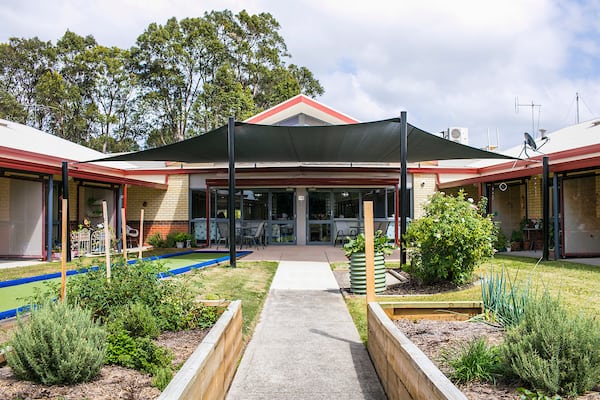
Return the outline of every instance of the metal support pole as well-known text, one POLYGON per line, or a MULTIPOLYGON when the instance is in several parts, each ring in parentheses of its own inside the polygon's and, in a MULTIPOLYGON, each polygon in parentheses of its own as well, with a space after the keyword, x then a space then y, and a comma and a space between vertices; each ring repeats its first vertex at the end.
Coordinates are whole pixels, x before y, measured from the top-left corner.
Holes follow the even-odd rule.
POLYGON ((400 261, 401 265, 406 264, 406 249, 403 243, 403 237, 406 232, 407 227, 408 207, 409 198, 408 200, 407 179, 407 112, 402 110, 400 120, 400 127, 401 163, 400 197, 400 261))
POLYGON ((560 246, 560 241, 559 206, 559 184, 558 175, 555 173, 553 176, 553 212, 554 216, 553 220, 554 228, 554 259, 557 260, 561 257, 560 246))
POLYGON ((117 213, 116 227, 117 243, 117 247, 118 251, 123 251, 126 247, 126 236, 122 234, 124 221, 122 214, 120 210, 124 208, 124 194, 123 185, 120 185, 118 189, 117 208, 118 212, 117 213))
MULTIPOLYGON (((69 198, 68 172, 68 162, 63 160, 62 165, 62 171, 63 199, 68 200, 69 198)), ((71 261, 71 253, 70 236, 67 232, 66 241, 66 261, 71 261)), ((67 202, 67 209, 66 214, 67 212, 66 221, 67 231, 69 226, 69 202, 67 202)))
POLYGON ((47 230, 46 234, 47 246, 46 244, 47 251, 46 258, 48 262, 52 262, 53 235, 53 196, 54 184, 53 175, 49 175, 48 185, 47 206, 46 210, 47 216, 47 230))
POLYGON ((230 267, 236 267, 236 243, 235 236, 236 232, 235 221, 235 149, 234 145, 235 137, 235 122, 233 117, 229 117, 228 124, 228 155, 229 165, 228 169, 229 175, 229 190, 228 207, 229 229, 229 243, 230 267))
POLYGON ((550 225, 549 224, 549 157, 544 155, 543 160, 543 169, 542 190, 543 212, 542 228, 543 244, 543 253, 542 257, 544 261, 547 261, 549 257, 549 233, 548 229, 550 225))

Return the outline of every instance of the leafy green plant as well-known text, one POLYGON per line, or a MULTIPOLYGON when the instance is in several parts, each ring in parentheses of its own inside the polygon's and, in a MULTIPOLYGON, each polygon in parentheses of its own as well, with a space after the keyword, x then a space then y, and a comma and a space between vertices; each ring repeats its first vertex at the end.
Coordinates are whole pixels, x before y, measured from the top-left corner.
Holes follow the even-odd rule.
POLYGON ((148 337, 132 337, 125 331, 118 331, 108 335, 106 357, 107 364, 114 364, 139 370, 153 375, 162 368, 170 366, 172 355, 167 349, 159 347, 148 337))
POLYGON ((409 226, 403 238, 407 245, 407 249, 410 256, 410 263, 408 270, 416 279, 426 283, 432 283, 442 281, 449 281, 459 285, 472 281, 474 268, 486 259, 493 255, 493 244, 496 239, 494 233, 494 226, 490 215, 485 215, 487 199, 483 198, 476 206, 470 199, 465 199, 465 192, 461 191, 455 196, 447 196, 442 192, 435 193, 425 207, 425 216, 413 221, 409 226))
POLYGON ((172 379, 173 375, 173 370, 169 367, 163 367, 158 369, 157 369, 153 376, 152 381, 152 385, 162 391, 165 389, 172 379))
POLYGON ((92 322, 89 312, 83 310, 79 307, 62 302, 53 303, 48 302, 33 309, 29 322, 25 323, 19 318, 18 327, 9 343, 13 350, 6 355, 8 364, 18 378, 49 384, 66 384, 84 382, 94 379, 98 374, 104 362, 106 333, 103 328, 92 322))
POLYGON ((500 272, 496 272, 493 268, 483 278, 481 284, 482 299, 485 310, 492 313, 496 319, 505 327, 510 327, 518 325, 522 318, 525 308, 529 302, 532 295, 529 284, 525 285, 518 285, 510 280, 510 277, 503 266, 500 272))
POLYGON ((148 244, 155 248, 163 248, 168 247, 166 241, 161 237, 163 236, 159 233, 155 233, 155 234, 149 236, 147 239, 148 244))
POLYGON ((145 337, 156 338, 160 333, 160 329, 152 310, 147 305, 140 303, 129 304, 117 309, 111 313, 107 327, 110 332, 115 332, 121 330, 125 330, 131 337, 145 337))
POLYGON ((495 224, 495 235, 496 239, 494 243, 494 249, 497 251, 505 251, 508 246, 509 248, 509 244, 506 236, 502 230, 499 226, 495 224))
POLYGON ((517 394, 519 395, 519 399, 524 400, 561 400, 562 398, 561 396, 557 395, 550 397, 549 397, 544 394, 540 392, 537 392, 531 391, 525 388, 520 387, 516 389, 517 394))
POLYGON ((502 374, 502 366, 499 348, 489 345, 484 337, 479 337, 468 342, 446 349, 442 353, 442 360, 452 368, 452 372, 448 377, 453 381, 457 383, 465 383, 473 381, 490 382, 495 383, 497 378, 502 374))
POLYGON ((600 379, 600 325, 597 320, 587 316, 570 314, 558 299, 552 297, 546 292, 536 300, 528 303, 521 324, 507 333, 502 353, 504 361, 508 369, 533 388, 545 393, 574 396, 591 389, 600 379))
MULTIPOLYGON (((390 243, 388 238, 381 230, 377 230, 374 234, 374 250, 375 254, 380 253, 391 254, 395 247, 393 243, 390 243)), ((365 237, 364 233, 360 233, 355 238, 351 238, 344 246, 344 252, 347 257, 351 257, 352 254, 361 253, 365 253, 365 237)))

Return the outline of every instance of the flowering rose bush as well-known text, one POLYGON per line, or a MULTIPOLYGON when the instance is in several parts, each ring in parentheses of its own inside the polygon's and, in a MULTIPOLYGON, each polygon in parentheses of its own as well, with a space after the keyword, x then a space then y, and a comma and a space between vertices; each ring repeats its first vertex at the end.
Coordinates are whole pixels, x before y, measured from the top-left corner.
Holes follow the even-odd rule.
POLYGON ((494 233, 494 226, 491 216, 485 214, 487 199, 483 198, 475 205, 472 199, 465 199, 464 191, 460 191, 457 196, 446 196, 442 191, 433 195, 425 208, 426 215, 411 223, 404 237, 410 259, 409 272, 416 278, 424 283, 447 281, 460 285, 472 281, 474 268, 481 262, 493 254, 493 244, 496 239, 494 233))

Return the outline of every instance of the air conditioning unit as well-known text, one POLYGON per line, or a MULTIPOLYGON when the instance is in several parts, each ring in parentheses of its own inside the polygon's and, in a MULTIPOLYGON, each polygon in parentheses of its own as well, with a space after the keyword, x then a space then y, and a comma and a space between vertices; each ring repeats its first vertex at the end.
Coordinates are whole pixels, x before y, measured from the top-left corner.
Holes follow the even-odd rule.
POLYGON ((447 136, 446 138, 452 141, 457 142, 461 144, 468 145, 468 128, 462 127, 450 127, 447 131, 447 136))

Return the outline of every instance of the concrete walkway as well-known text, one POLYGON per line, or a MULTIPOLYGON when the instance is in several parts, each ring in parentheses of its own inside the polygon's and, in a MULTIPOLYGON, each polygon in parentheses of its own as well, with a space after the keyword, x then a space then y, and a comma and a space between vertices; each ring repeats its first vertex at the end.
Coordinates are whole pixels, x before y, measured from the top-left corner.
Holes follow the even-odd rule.
POLYGON ((231 400, 242 399, 385 399, 386 397, 369 357, 350 316, 328 263, 324 262, 310 262, 282 261, 279 265, 259 323, 242 359, 227 398, 231 400))

